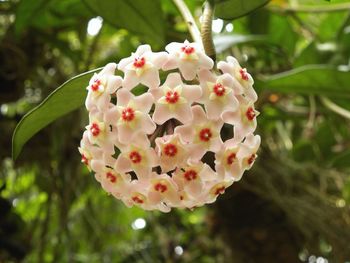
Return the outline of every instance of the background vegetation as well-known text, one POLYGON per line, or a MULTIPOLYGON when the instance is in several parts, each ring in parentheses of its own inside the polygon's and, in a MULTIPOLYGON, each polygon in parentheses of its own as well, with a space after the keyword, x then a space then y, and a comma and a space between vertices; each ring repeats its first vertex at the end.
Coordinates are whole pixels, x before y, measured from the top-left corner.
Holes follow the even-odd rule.
MULTIPOLYGON (((215 204, 192 211, 175 210, 168 214, 145 212, 137 208, 128 209, 120 202, 105 194, 93 177, 81 164, 77 147, 87 119, 86 111, 82 107, 46 127, 31 139, 15 163, 11 158, 11 136, 18 121, 64 81, 78 74, 130 55, 140 43, 150 43, 154 50, 161 50, 169 42, 190 39, 185 23, 171 0, 104 0, 0 0, 0 258, 0 262, 161 262, 343 262, 350 261, 350 115, 350 1, 298 0, 274 0, 264 7, 235 20, 227 10, 238 10, 243 7, 221 8, 217 15, 227 20, 214 20, 214 37, 219 60, 232 53, 256 78, 256 88, 259 93, 258 108, 260 112, 258 130, 263 142, 257 161, 252 170, 226 192, 215 204)), ((185 1, 197 19, 201 15, 202 0, 185 1)), ((50 114, 57 114, 75 98, 66 98, 61 107, 53 109, 50 114)), ((218 0, 219 4, 241 1, 218 0)), ((25 130, 36 129, 33 122, 25 130)), ((86 83, 82 82, 80 89, 84 90, 86 83)))

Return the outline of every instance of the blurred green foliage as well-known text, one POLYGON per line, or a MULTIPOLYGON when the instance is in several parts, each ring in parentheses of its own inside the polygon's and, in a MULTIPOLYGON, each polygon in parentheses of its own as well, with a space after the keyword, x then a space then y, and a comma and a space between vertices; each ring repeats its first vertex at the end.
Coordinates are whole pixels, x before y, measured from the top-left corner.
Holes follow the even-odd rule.
MULTIPOLYGON (((236 20, 225 20, 217 27, 214 38, 217 45, 219 60, 233 54, 254 75, 259 96, 257 108, 260 112, 258 129, 263 141, 259 157, 253 169, 247 174, 213 205, 191 211, 175 210, 168 214, 129 209, 105 193, 87 170, 80 163, 77 149, 82 131, 87 122, 86 111, 79 106, 83 100, 83 93, 77 89, 86 79, 80 79, 64 93, 66 97, 56 101, 62 108, 49 103, 49 115, 37 116, 39 121, 30 121, 24 125, 22 139, 40 129, 66 111, 76 110, 54 122, 34 136, 24 148, 15 164, 11 159, 11 135, 20 119, 69 78, 128 56, 140 43, 151 43, 153 50, 162 50, 167 42, 190 39, 186 25, 171 0, 148 1, 9 0, 0 2, 0 130, 2 135, 0 141, 0 262, 280 262, 345 262, 350 260, 350 121, 350 75, 349 71, 350 45, 350 1, 338 0, 274 0, 264 7, 236 20), (92 35, 87 33, 88 22, 97 15, 104 19, 101 30, 92 35), (146 222, 146 227, 139 229, 137 222, 146 222)), ((188 6, 198 20, 203 2, 187 0, 188 6)), ((232 5, 236 0, 228 0, 218 3, 232 5)), ((226 18, 218 11, 218 17, 226 18)))

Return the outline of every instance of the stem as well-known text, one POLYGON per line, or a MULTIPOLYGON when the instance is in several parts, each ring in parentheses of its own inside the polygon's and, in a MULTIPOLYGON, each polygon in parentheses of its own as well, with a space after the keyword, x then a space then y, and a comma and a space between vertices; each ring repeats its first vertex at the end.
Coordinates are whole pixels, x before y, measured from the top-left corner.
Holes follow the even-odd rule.
POLYGON ((172 119, 171 119, 166 123, 165 124, 166 128, 165 129, 167 135, 170 135, 174 134, 174 130, 176 125, 175 126, 175 121, 172 119))
POLYGON ((177 7, 179 11, 184 19, 186 23, 193 40, 195 42, 199 44, 203 43, 201 41, 201 39, 200 32, 192 15, 190 11, 187 6, 183 0, 173 0, 174 3, 177 7))
POLYGON ((214 6, 209 2, 211 1, 206 1, 204 5, 203 16, 202 14, 201 30, 201 34, 203 46, 206 54, 210 57, 215 61, 216 59, 216 53, 212 35, 212 23, 214 12, 214 6))
POLYGON ((155 144, 155 139, 158 137, 163 136, 165 129, 165 125, 163 124, 164 125, 157 126, 157 127, 153 134, 149 136, 149 139, 152 146, 156 145, 155 144))
POLYGON ((332 111, 344 117, 345 118, 350 119, 350 111, 347 110, 339 106, 330 100, 326 97, 320 97, 320 99, 323 105, 332 111))
POLYGON ((316 115, 316 104, 315 97, 314 95, 310 95, 309 98, 310 109, 309 112, 309 116, 308 123, 307 121, 305 132, 306 130, 306 136, 308 137, 310 136, 313 129, 316 115))
POLYGON ((320 13, 335 12, 346 11, 350 9, 350 3, 340 3, 338 4, 327 5, 317 6, 309 6, 305 5, 303 7, 302 5, 294 7, 287 7, 283 8, 277 7, 271 7, 269 8, 270 10, 279 12, 284 13, 296 12, 303 13, 320 13))

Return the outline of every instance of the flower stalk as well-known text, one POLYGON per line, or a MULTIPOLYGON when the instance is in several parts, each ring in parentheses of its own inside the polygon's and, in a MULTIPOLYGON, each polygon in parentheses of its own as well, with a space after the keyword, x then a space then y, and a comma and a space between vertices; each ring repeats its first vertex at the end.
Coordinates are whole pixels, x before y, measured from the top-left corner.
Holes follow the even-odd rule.
POLYGON ((206 55, 207 55, 215 61, 216 59, 216 53, 212 35, 212 22, 214 14, 214 3, 211 3, 211 1, 206 1, 204 5, 204 7, 201 24, 201 36, 203 45, 206 55))

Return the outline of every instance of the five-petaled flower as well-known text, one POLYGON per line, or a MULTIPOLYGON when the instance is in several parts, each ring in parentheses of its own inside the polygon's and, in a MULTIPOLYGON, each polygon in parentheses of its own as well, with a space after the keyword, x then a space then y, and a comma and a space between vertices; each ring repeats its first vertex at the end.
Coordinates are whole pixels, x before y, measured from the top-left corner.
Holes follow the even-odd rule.
POLYGON ((163 173, 168 172, 176 168, 176 167, 180 167, 187 163, 188 155, 188 151, 186 145, 181 142, 178 133, 173 135, 166 135, 162 137, 157 138, 155 141, 157 147, 156 148, 160 161, 160 166, 163 173))
POLYGON ((165 52, 161 52, 153 53, 149 45, 142 45, 137 48, 136 52, 129 57, 121 60, 118 65, 118 69, 124 72, 123 88, 130 90, 136 86, 140 83, 151 88, 154 88, 160 85, 159 71, 168 60, 168 54, 165 52))
POLYGON ((220 150, 222 144, 222 140, 220 136, 220 132, 223 125, 223 122, 220 120, 209 120, 204 110, 198 105, 194 105, 196 106, 192 106, 192 110, 193 118, 192 122, 185 125, 179 126, 175 128, 175 134, 179 134, 183 142, 188 144, 190 155, 193 160, 200 160, 207 151, 216 152, 220 150))
POLYGON ((116 162, 116 169, 121 172, 129 172, 134 171, 139 179, 148 178, 153 167, 158 166, 158 159, 155 150, 150 146, 150 142, 144 135, 140 135, 133 140, 130 144, 121 146, 121 152, 116 162))
POLYGON ((183 43, 176 43, 174 42, 167 45, 165 49, 169 52, 169 59, 163 67, 166 70, 178 68, 182 75, 185 80, 193 80, 196 76, 198 70, 203 69, 212 69, 214 64, 213 60, 206 55, 200 45, 195 43, 189 43, 187 40, 183 43))
POLYGON ((239 107, 237 111, 227 111, 223 112, 222 117, 223 121, 230 124, 234 125, 234 140, 237 142, 242 141, 245 136, 255 131, 257 124, 256 118, 259 114, 259 112, 255 110, 253 103, 245 97, 241 96, 236 96, 239 102, 239 107))
POLYGON ((192 120, 191 105, 200 98, 202 93, 201 88, 197 85, 184 85, 181 79, 181 76, 177 73, 170 73, 167 78, 163 85, 159 88, 150 90, 150 92, 154 95, 155 99, 155 110, 153 116, 153 120, 158 124, 162 124, 169 119, 174 118, 183 123, 187 123, 192 120))
POLYGON ((226 73, 222 75, 217 76, 208 70, 201 70, 199 74, 200 81, 203 92, 203 94, 200 102, 204 103, 207 114, 209 119, 218 119, 224 111, 228 110, 233 112, 237 110, 239 103, 235 96, 235 95, 240 93, 240 88, 238 85, 234 85, 234 80, 232 76, 226 73))
POLYGON ((118 131, 118 138, 120 143, 126 143, 131 142, 134 136, 140 133, 148 134, 152 134, 156 128, 156 126, 148 114, 153 104, 153 97, 150 93, 146 93, 136 97, 132 93, 125 89, 121 89, 117 91, 117 105, 112 107, 106 112, 105 117, 106 122, 113 126, 116 126, 118 131))
POLYGON ((94 75, 91 79, 87 88, 88 94, 85 103, 87 110, 92 110, 96 107, 99 111, 103 111, 107 109, 110 99, 110 95, 114 93, 122 84, 122 78, 119 76, 115 76, 114 74, 117 65, 114 63, 108 63, 100 73, 94 75))
POLYGON ((218 62, 217 66, 223 73, 227 73, 232 75, 242 86, 243 88, 242 90, 244 95, 250 99, 253 103, 258 99, 257 95, 254 89, 253 88, 254 81, 250 74, 247 72, 246 68, 242 68, 239 63, 234 57, 230 56, 228 57, 227 58, 227 62, 223 61, 218 62))

